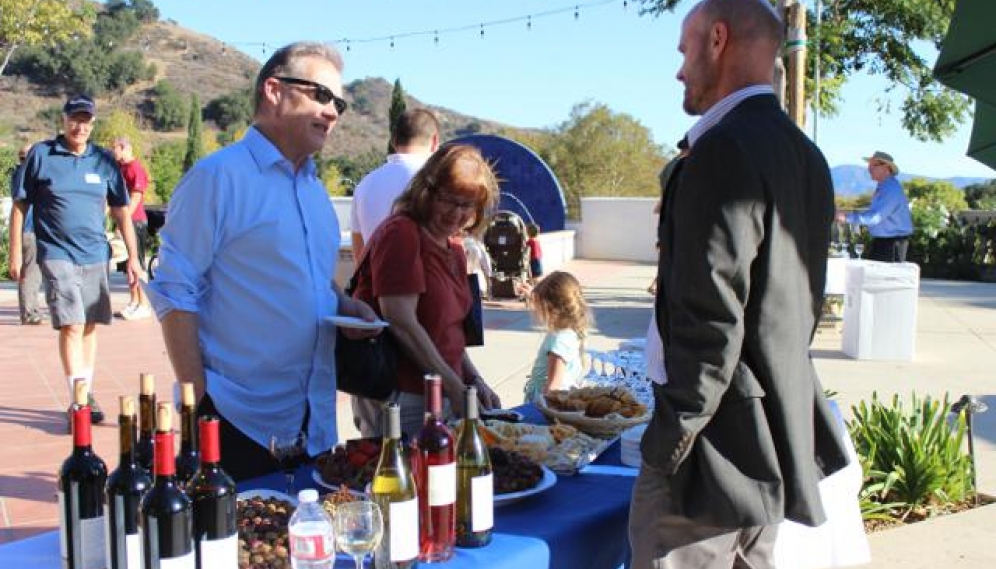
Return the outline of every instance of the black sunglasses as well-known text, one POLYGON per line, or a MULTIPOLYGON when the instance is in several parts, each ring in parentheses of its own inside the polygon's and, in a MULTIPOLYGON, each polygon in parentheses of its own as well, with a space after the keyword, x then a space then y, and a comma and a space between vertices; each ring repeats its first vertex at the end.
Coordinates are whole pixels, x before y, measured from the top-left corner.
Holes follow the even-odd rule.
POLYGON ((326 105, 333 101, 337 113, 341 115, 347 110, 348 104, 346 100, 338 96, 327 87, 319 83, 308 80, 297 78, 282 76, 275 76, 274 78, 284 83, 309 87, 313 89, 312 94, 312 98, 321 105, 326 105))

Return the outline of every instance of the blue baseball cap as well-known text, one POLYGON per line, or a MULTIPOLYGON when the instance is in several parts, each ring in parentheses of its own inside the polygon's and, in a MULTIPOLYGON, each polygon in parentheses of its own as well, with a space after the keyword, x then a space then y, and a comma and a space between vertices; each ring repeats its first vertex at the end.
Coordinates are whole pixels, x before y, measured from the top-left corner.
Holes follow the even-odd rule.
POLYGON ((86 113, 92 116, 96 116, 96 105, 92 98, 86 95, 81 95, 72 96, 64 105, 63 112, 67 116, 78 113, 86 113))

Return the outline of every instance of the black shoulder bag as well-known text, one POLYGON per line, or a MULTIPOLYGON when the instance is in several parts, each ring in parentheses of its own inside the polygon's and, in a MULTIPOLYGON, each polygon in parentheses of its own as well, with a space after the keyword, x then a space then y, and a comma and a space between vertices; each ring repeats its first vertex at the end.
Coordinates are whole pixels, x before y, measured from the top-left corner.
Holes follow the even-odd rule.
MULTIPOLYGON (((388 328, 384 328, 378 336, 357 340, 350 339, 343 334, 341 329, 337 329, 336 348, 336 361, 337 389, 353 395, 381 401, 387 399, 397 388, 397 373, 398 351, 397 341, 388 328)), ((351 298, 358 284, 360 272, 368 265, 368 251, 365 251, 345 291, 351 298)))

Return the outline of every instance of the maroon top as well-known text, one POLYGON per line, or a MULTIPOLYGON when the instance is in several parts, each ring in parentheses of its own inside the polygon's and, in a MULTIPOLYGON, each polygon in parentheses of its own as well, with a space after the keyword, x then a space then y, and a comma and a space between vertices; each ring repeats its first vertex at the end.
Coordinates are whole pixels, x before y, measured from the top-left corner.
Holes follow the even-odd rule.
MULTIPOLYGON (((425 330, 442 357, 459 376, 463 378, 462 361, 465 344, 463 322, 471 306, 471 297, 467 282, 465 254, 459 240, 451 239, 447 248, 440 247, 408 216, 396 213, 383 222, 372 235, 366 251, 370 258, 366 268, 359 276, 355 297, 366 302, 380 314, 381 310, 376 299, 385 296, 418 294, 417 320, 425 330)), ((437 370, 423 370, 402 353, 398 363, 399 389, 404 392, 422 394, 424 373, 437 370)))

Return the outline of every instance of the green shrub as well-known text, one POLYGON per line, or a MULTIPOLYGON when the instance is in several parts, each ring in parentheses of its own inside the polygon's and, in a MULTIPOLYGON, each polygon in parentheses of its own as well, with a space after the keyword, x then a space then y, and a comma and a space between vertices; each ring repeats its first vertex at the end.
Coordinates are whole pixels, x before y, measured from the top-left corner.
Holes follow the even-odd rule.
POLYGON ((148 163, 153 184, 153 193, 158 199, 158 203, 167 204, 176 186, 183 174, 183 159, 185 151, 185 143, 178 141, 160 144, 152 149, 148 163))
POLYGON ((966 428, 964 415, 960 414, 948 423, 950 406, 947 394, 942 402, 927 397, 921 400, 913 393, 909 411, 895 394, 887 407, 874 393, 870 402, 864 402, 852 407, 854 418, 848 422, 848 429, 853 440, 864 472, 864 485, 860 496, 862 511, 866 519, 885 516, 904 517, 914 511, 930 515, 967 498, 973 493, 971 459, 962 449, 966 428))
POLYGON ((187 104, 183 97, 172 84, 164 80, 160 80, 153 89, 152 110, 152 119, 156 129, 162 131, 174 130, 185 125, 187 118, 187 104))

